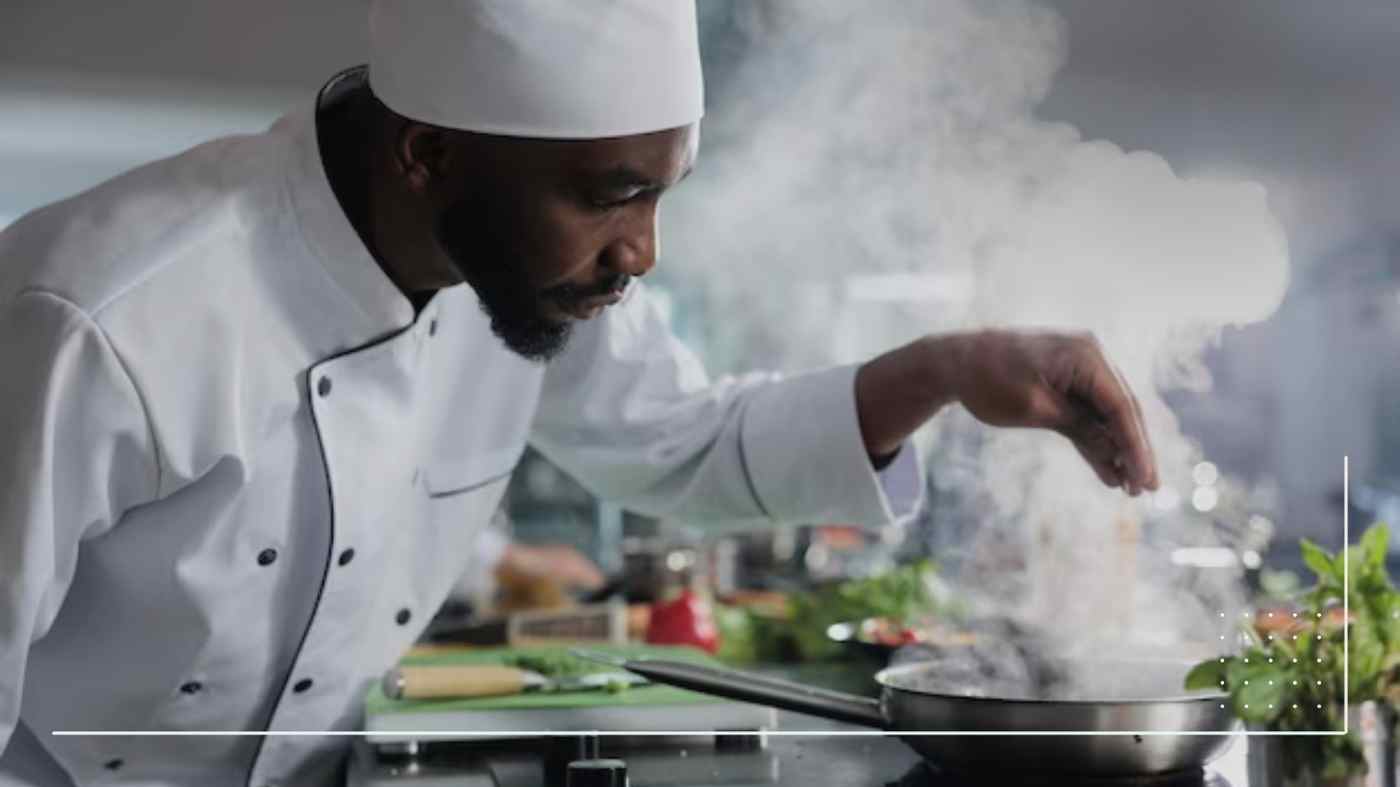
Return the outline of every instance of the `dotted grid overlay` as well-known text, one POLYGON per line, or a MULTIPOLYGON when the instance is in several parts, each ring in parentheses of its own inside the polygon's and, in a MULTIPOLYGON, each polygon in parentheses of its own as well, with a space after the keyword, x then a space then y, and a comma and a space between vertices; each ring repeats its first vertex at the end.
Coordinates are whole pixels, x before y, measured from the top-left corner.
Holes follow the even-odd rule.
MULTIPOLYGON (((1343 623, 1343 726, 1342 730, 1290 731, 1219 730, 1207 731, 1173 730, 997 731, 833 730, 811 731, 789 730, 767 730, 762 733, 769 736, 842 737, 877 736, 957 736, 964 737, 1118 735, 1153 736, 1219 736, 1224 735, 1254 737, 1281 736, 1331 736, 1348 734, 1349 626, 1343 623)), ((602 736, 655 737, 695 735, 693 730, 666 730, 611 732, 602 730, 543 731, 535 730, 512 730, 478 731, 395 731, 395 736, 423 740, 442 738, 457 740, 478 737, 577 737, 585 735, 602 736)), ((291 737, 306 736, 361 737, 372 733, 359 731, 113 731, 51 731, 54 736, 122 736, 169 737, 226 736, 253 737, 291 737)), ((1349 543, 1349 457, 1343 456, 1343 550, 1349 543)), ((1349 620, 1348 591, 1348 565, 1343 560, 1343 621, 1349 620)))
MULTIPOLYGON (((1344 623, 1344 655, 1343 672, 1344 680, 1343 703, 1343 714, 1344 726, 1342 730, 1300 731, 1250 731, 1245 734, 1258 735, 1331 735, 1347 733, 1346 725, 1348 721, 1346 717, 1348 704, 1346 693, 1347 673, 1349 662, 1347 658, 1347 634, 1344 623)), ((1347 619, 1348 613, 1345 597, 1347 592, 1344 586, 1343 620, 1347 619)), ((1277 638, 1271 633, 1264 640, 1271 643, 1277 638)), ((1250 613, 1246 612, 1241 615, 1246 620, 1252 617, 1250 613)), ((1290 639, 1294 641, 1299 640, 1299 634, 1293 634, 1290 639)), ((1266 618, 1274 618, 1274 612, 1266 612, 1266 618)), ((1299 618, 1299 613, 1294 612, 1291 617, 1295 619, 1299 618)), ((1316 612, 1316 618, 1321 619, 1324 614, 1316 612)), ((1275 659, 1269 656, 1267 663, 1274 663, 1275 659)), ((1269 680, 1267 685, 1274 686, 1275 680, 1269 680)), ((1293 680, 1292 685, 1299 686, 1299 680, 1293 680)), ((1320 642, 1324 637, 1317 634, 1316 639, 1320 642)), ((1226 687, 1226 682, 1221 680, 1220 684, 1222 688, 1226 687)), ((1250 664, 1249 658, 1244 658, 1243 663, 1250 664)), ((1323 658, 1316 658, 1317 663, 1323 663, 1323 658)), ((1244 680, 1242 685, 1249 685, 1250 680, 1244 680)), ((1272 710, 1276 705, 1271 703, 1267 707, 1272 710)), ((1242 704, 1243 709, 1249 709, 1249 704, 1242 704)), ((1298 658, 1294 657, 1291 663, 1298 663, 1298 658)), ((1226 617, 1226 613, 1220 612, 1220 618, 1226 617)), ((1220 640, 1227 640, 1226 635, 1221 635, 1220 640)), ((1294 703, 1291 708, 1298 709, 1299 705, 1294 703)), ((1322 709, 1323 705, 1317 704, 1316 709, 1322 709)), ((1347 573, 1344 564, 1344 582, 1347 573)), ((1227 706, 1223 703, 1218 706, 1223 709, 1227 706)), ((1219 662, 1224 663, 1226 659, 1222 657, 1219 662)), ((1317 685, 1322 685, 1322 681, 1317 681, 1317 685)))

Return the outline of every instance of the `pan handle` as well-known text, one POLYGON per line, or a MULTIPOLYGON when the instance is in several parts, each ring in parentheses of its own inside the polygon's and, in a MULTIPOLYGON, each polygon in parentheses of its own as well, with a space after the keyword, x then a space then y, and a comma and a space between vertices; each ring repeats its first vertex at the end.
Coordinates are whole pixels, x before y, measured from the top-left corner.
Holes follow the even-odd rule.
POLYGON ((716 696, 770 706, 863 726, 884 729, 889 728, 879 700, 790 682, 744 672, 669 660, 648 658, 626 661, 622 666, 653 681, 716 696))

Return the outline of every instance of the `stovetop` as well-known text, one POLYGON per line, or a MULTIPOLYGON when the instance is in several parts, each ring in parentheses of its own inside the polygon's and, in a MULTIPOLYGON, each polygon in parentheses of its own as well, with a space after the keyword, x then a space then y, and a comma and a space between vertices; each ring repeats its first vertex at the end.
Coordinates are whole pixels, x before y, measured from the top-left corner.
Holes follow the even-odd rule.
MULTIPOLYGON (((1247 787, 1244 739, 1205 770, 1139 779, 1046 778, 1038 774, 950 774, 936 770, 896 737, 839 737, 807 733, 802 735, 769 735, 763 747, 718 747, 714 737, 678 742, 651 740, 631 741, 603 736, 597 756, 626 760, 632 787, 978 787, 1039 786, 1052 787, 1247 787)), ((503 744, 425 750, 417 758, 385 758, 362 740, 358 741, 347 787, 563 787, 562 773, 569 761, 583 756, 574 738, 546 739, 503 744)), ((794 714, 780 714, 781 730, 856 729, 794 714)))
MULTIPOLYGON (((845 787, 1056 787, 1246 787, 1245 783, 1232 783, 1213 769, 1146 777, 1109 778, 1035 773, 984 772, 973 774, 948 774, 925 762, 896 739, 861 739, 772 737, 762 749, 725 752, 704 741, 664 746, 621 747, 605 744, 600 755, 626 761, 632 787, 823 787, 836 784, 845 787)), ((489 752, 458 749, 427 751, 413 760, 385 760, 363 751, 349 787, 421 787, 562 787, 568 762, 581 756, 570 746, 538 740, 509 749, 494 745, 489 752)))

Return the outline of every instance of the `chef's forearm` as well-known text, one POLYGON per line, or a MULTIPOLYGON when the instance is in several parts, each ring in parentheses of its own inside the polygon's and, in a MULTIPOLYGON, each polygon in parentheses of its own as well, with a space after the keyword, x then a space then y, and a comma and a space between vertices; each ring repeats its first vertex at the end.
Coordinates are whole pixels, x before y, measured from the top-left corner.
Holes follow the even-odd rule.
POLYGON ((963 344, 958 335, 924 337, 872 359, 857 370, 855 392, 858 421, 867 452, 877 466, 894 454, 908 437, 942 408, 955 400, 956 367, 963 344))

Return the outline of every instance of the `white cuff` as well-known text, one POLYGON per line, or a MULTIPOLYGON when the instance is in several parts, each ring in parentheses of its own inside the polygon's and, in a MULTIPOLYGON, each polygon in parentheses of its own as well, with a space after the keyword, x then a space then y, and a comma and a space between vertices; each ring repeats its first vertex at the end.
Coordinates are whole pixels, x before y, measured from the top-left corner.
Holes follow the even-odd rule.
POLYGON ((923 503, 925 487, 922 462, 917 447, 913 440, 906 440, 900 447, 894 460, 877 474, 878 478, 896 522, 902 524, 912 518, 919 510, 923 503))
POLYGON ((773 520, 791 523, 851 523, 869 526, 892 525, 915 513, 923 493, 921 461, 912 443, 906 441, 895 460, 878 475, 872 467, 859 427, 855 399, 856 366, 843 366, 797 376, 773 383, 755 392, 745 411, 741 439, 745 470, 757 502, 773 520))

